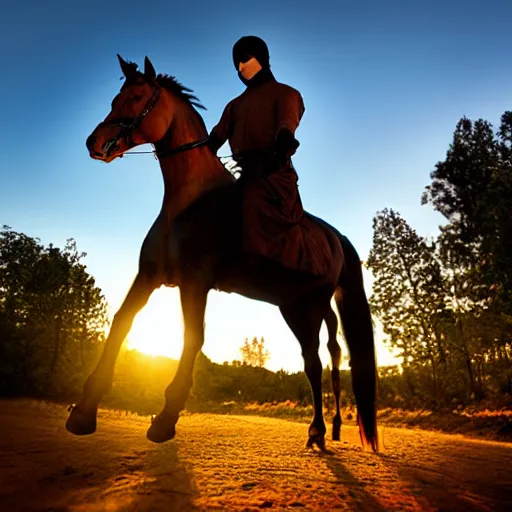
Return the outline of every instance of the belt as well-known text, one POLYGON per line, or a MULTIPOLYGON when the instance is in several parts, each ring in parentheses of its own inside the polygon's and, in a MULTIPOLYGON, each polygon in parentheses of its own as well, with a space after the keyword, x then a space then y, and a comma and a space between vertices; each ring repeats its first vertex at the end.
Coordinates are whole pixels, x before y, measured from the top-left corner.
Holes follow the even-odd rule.
POLYGON ((288 165, 290 165, 290 159, 284 159, 273 150, 252 150, 250 151, 244 151, 233 155, 233 157, 241 167, 243 172, 245 169, 249 174, 257 173, 263 175, 270 175, 288 165))

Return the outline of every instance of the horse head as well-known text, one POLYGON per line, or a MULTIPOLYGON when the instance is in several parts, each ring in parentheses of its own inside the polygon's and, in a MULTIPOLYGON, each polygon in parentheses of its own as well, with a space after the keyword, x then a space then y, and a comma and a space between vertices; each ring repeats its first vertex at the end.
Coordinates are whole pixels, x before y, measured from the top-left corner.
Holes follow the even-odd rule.
POLYGON ((154 144, 161 140, 168 131, 173 121, 175 102, 170 92, 160 84, 161 75, 157 76, 153 65, 146 55, 144 62, 144 72, 139 71, 137 64, 125 61, 122 57, 118 55, 119 63, 124 76, 125 80, 119 92, 112 101, 111 110, 102 122, 98 125, 87 139, 86 145, 91 157, 108 163, 121 156, 128 150, 139 145, 147 143, 154 144))

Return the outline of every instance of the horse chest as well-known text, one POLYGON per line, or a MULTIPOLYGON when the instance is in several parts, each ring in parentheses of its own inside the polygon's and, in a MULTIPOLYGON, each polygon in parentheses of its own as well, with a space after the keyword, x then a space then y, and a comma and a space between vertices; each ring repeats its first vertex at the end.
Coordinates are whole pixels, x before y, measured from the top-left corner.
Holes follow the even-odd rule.
POLYGON ((142 245, 140 256, 140 270, 150 269, 153 274, 156 273, 163 284, 172 285, 179 285, 180 278, 186 265, 186 261, 183 254, 188 231, 186 223, 174 222, 167 222, 162 212, 157 218, 148 232, 142 245))

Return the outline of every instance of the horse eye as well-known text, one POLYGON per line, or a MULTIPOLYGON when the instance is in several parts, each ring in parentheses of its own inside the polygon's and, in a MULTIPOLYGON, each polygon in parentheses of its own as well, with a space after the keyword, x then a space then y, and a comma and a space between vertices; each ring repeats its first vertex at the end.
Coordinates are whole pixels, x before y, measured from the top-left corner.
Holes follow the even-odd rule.
POLYGON ((133 101, 135 102, 139 102, 142 98, 142 95, 136 95, 133 97, 133 101))

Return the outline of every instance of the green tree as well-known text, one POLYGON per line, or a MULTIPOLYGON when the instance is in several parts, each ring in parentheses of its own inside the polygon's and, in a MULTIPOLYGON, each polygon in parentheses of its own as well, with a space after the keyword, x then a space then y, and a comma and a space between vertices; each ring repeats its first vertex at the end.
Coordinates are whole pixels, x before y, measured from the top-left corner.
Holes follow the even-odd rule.
MULTIPOLYGON (((419 236, 398 213, 391 209, 383 209, 373 220, 373 246, 366 264, 375 277, 370 303, 375 314, 381 318, 384 332, 391 346, 400 350, 406 376, 415 365, 429 365, 434 398, 439 399, 439 366, 445 363, 447 349, 442 331, 442 319, 446 315, 445 292, 440 265, 436 252, 436 244, 428 241, 419 236)), ((410 386, 413 393, 417 384, 411 379, 410 386)))
POLYGON ((422 198, 423 204, 430 203, 449 221, 441 229, 439 240, 446 277, 452 294, 451 305, 454 315, 454 326, 451 333, 457 340, 456 346, 463 359, 472 393, 477 395, 480 391, 474 365, 482 367, 482 361, 497 358, 506 360, 512 339, 512 217, 510 213, 512 209, 512 112, 504 112, 499 131, 495 136, 491 124, 483 120, 471 121, 464 117, 459 121, 445 159, 437 164, 431 175, 432 183, 426 190, 422 198))
POLYGON ((75 241, 70 238, 62 250, 51 245, 44 247, 38 240, 5 226, 0 235, 0 356, 1 392, 52 394, 64 394, 78 386, 103 339, 103 331, 106 321, 106 301, 81 261, 85 254, 78 252, 75 241))
POLYGON ((512 300, 512 219, 510 213, 512 209, 512 151, 511 146, 512 112, 506 112, 502 117, 498 135, 494 135, 491 124, 482 120, 473 122, 463 117, 457 125, 452 142, 447 152, 446 159, 436 164, 435 170, 431 173, 432 183, 422 196, 422 204, 431 203, 449 222, 441 228, 440 241, 444 260, 451 270, 461 273, 465 280, 470 279, 481 284, 479 297, 470 294, 469 299, 486 299, 499 300, 508 310, 512 300))

